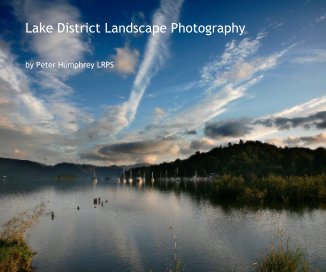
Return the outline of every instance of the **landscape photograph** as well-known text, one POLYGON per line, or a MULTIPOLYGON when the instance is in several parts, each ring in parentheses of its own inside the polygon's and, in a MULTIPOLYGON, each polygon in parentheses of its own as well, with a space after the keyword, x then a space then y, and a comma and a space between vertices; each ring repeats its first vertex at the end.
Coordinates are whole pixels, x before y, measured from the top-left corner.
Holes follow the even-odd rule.
POLYGON ((231 1, 161 0, 118 1, 108 0, 0 0, 0 272, 165 271, 226 271, 291 272, 326 271, 326 2, 322 0, 231 1))

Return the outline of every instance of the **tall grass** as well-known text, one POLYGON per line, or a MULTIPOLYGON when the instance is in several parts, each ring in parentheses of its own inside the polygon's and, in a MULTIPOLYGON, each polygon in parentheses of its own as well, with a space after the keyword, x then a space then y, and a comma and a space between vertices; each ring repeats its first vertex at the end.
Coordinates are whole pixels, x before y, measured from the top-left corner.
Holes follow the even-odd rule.
POLYGON ((309 263, 303 250, 299 248, 293 248, 290 244, 290 240, 288 239, 285 241, 282 236, 282 230, 279 230, 277 239, 272 245, 269 252, 262 256, 262 258, 256 264, 256 271, 259 272, 303 272, 318 271, 312 267, 309 263))
POLYGON ((24 211, 15 216, 6 223, 3 226, 2 230, 0 234, 0 271, 13 272, 28 272, 32 271, 32 258, 35 253, 30 249, 24 240, 24 236, 26 232, 26 230, 30 228, 37 222, 39 217, 45 212, 45 206, 42 202, 41 204, 37 205, 33 211, 24 211))
POLYGON ((249 202, 262 203, 266 202, 289 203, 310 203, 314 204, 319 203, 326 203, 326 174, 314 176, 290 176, 286 177, 280 176, 270 175, 266 177, 259 177, 253 176, 245 180, 242 176, 236 176, 226 175, 218 177, 215 182, 212 191, 213 195, 219 198, 224 198, 232 200, 237 200, 245 202, 249 202))
POLYGON ((44 213, 45 209, 45 205, 46 204, 42 203, 35 207, 33 211, 26 210, 26 211, 21 212, 15 216, 3 225, 1 234, 0 235, 0 239, 2 240, 11 241, 15 241, 19 242, 24 240, 24 233, 25 235, 27 229, 31 228, 38 220, 40 216, 44 213))

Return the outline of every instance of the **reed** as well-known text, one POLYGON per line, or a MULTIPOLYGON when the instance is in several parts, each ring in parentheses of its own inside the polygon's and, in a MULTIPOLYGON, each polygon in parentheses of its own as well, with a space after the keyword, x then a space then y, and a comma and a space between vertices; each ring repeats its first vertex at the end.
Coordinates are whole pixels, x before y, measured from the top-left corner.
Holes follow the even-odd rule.
POLYGON ((266 203, 270 202, 281 203, 294 203, 317 204, 326 203, 326 174, 311 176, 281 176, 271 175, 264 177, 253 176, 245 179, 241 176, 224 175, 217 178, 212 189, 212 195, 220 199, 235 200, 246 203, 250 202, 257 203, 266 203))
POLYGON ((2 230, 0 236, 0 271, 13 272, 28 272, 32 271, 32 259, 35 254, 28 246, 24 240, 24 236, 27 230, 33 226, 38 220, 40 216, 45 212, 45 206, 42 202, 41 204, 37 205, 33 211, 24 211, 15 216, 3 225, 2 230))
POLYGON ((282 230, 279 230, 277 239, 271 246, 270 250, 256 263, 256 271, 259 272, 305 272, 318 271, 310 265, 304 252, 301 248, 295 248, 290 245, 290 239, 284 240, 282 236, 282 230))

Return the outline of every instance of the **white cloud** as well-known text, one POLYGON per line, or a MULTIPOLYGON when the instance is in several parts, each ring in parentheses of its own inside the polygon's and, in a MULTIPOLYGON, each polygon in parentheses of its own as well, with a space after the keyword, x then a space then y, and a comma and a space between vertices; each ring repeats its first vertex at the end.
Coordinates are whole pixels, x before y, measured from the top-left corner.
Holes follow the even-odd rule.
POLYGON ((237 64, 242 62, 246 58, 255 54, 261 45, 261 40, 267 35, 264 33, 259 33, 255 39, 251 39, 247 38, 243 39, 238 45, 234 40, 226 44, 225 49, 222 55, 206 65, 202 69, 201 73, 201 77, 203 81, 210 84, 210 83, 215 81, 217 76, 217 72, 226 71, 231 71, 233 66, 237 64))
POLYGON ((261 41, 266 34, 259 33, 255 39, 246 38, 238 43, 234 41, 227 43, 224 51, 222 55, 203 67, 201 71, 201 80, 204 88, 208 89, 205 95, 196 103, 168 117, 162 121, 160 129, 164 129, 169 131, 169 137, 181 131, 187 129, 191 130, 199 128, 206 122, 214 118, 225 111, 227 106, 232 102, 243 97, 248 89, 252 86, 258 83, 262 79, 265 72, 274 68, 278 65, 280 58, 286 53, 289 48, 267 56, 257 56, 257 51, 261 45, 261 41))
MULTIPOLYGON (((313 114, 316 114, 317 112, 326 111, 326 96, 322 97, 316 98, 309 101, 281 111, 270 115, 266 115, 255 119, 256 122, 262 121, 268 119, 283 118, 281 117, 287 118, 306 117, 313 114)), ((275 142, 280 141, 280 136, 283 139, 295 131, 301 135, 314 133, 315 130, 313 128, 309 133, 303 129, 291 130, 287 132, 283 131, 279 131, 278 127, 267 127, 258 125, 243 139, 252 139, 274 141, 275 139, 275 142)))
POLYGON ((51 157, 48 162, 53 162, 66 160, 65 153, 60 153, 59 150, 65 150, 66 146, 76 146, 76 142, 71 142, 71 137, 79 128, 80 124, 89 122, 90 117, 74 104, 65 99, 65 96, 60 94, 42 95, 31 88, 31 83, 34 79, 27 76, 25 72, 19 66, 16 62, 15 57, 10 51, 9 47, 4 42, 0 42, 0 56, 6 59, 6 65, 0 71, 0 115, 1 147, 2 145, 1 156, 8 156, 19 155, 12 150, 24 150, 25 157, 35 160, 42 160, 46 157, 51 157), (18 142, 21 147, 16 147, 18 142))
POLYGON ((220 63, 216 63, 215 67, 210 64, 208 66, 210 75, 207 75, 208 69, 203 68, 202 78, 210 78, 215 83, 211 85, 211 88, 219 87, 228 84, 236 85, 252 79, 259 73, 272 69, 278 64, 278 60, 286 53, 288 49, 278 52, 266 57, 261 57, 253 56, 257 51, 260 45, 260 41, 264 35, 258 34, 254 40, 245 39, 239 43, 240 50, 234 45, 232 46, 233 50, 227 48, 221 58, 223 65, 222 67, 220 63))
POLYGON ((324 14, 316 18, 315 21, 317 23, 319 23, 325 20, 326 18, 326 13, 324 13, 324 14))
POLYGON ((154 110, 154 115, 155 119, 154 117, 155 122, 158 122, 163 119, 163 118, 166 114, 166 111, 163 109, 159 107, 156 107, 154 110))
MULTIPOLYGON (((82 39, 80 34, 76 33, 60 33, 54 32, 50 34, 45 33, 37 34, 25 34, 32 50, 37 53, 42 60, 51 62, 64 61, 70 62, 79 61, 85 52, 90 52, 90 47, 88 43, 82 39)), ((32 24, 38 24, 41 22, 44 24, 55 25, 59 22, 63 22, 73 24, 80 23, 80 15, 79 10, 65 1, 55 1, 47 2, 39 0, 14 0, 13 5, 17 17, 23 22, 25 28, 25 22, 32 24)))
MULTIPOLYGON (((3 102, 0 110, 2 118, 0 125, 1 126, 9 128, 10 127, 16 130, 23 128, 28 125, 41 123, 42 122, 46 122, 53 119, 53 115, 48 110, 43 100, 36 97, 29 88, 28 83, 28 78, 24 73, 14 62, 14 58, 10 53, 8 48, 4 47, 2 42, 2 47, 0 47, 0 55, 8 60, 6 66, 0 70, 0 90, 1 88, 0 100, 3 102)), ((43 128, 35 124, 34 129, 41 131, 43 128)))
MULTIPOLYGON (((30 96, 27 94, 21 95, 21 100, 29 108, 30 114, 42 120, 35 120, 32 124, 39 124, 50 133, 72 133, 77 131, 80 123, 87 123, 91 120, 90 116, 74 103, 71 98, 75 91, 64 82, 68 77, 80 72, 80 71, 72 69, 49 69, 45 71, 36 71, 32 74, 36 77, 29 80, 25 75, 25 81, 27 85, 33 80, 41 89, 45 89, 48 91, 41 94, 33 94, 30 96)), ((37 60, 49 62, 56 62, 60 61, 71 62, 82 61, 85 53, 90 52, 90 44, 78 33, 58 33, 54 32, 50 34, 25 34, 25 37, 31 50, 37 54, 37 60)), ((64 0, 57 0, 49 2, 45 2, 40 0, 14 0, 12 3, 17 18, 21 21, 23 25, 27 22, 31 25, 41 23, 55 26, 59 22, 63 22, 73 24, 81 24, 79 10, 64 0)), ((25 74, 21 71, 17 70, 11 75, 25 74)), ((11 80, 11 87, 17 89, 15 81, 11 80)), ((25 88, 20 87, 20 89, 29 89, 25 88)))
POLYGON ((310 100, 309 101, 292 107, 273 114, 271 115, 266 115, 261 117, 261 119, 273 118, 280 117, 288 117, 307 116, 317 112, 324 111, 326 110, 326 96, 322 96, 322 97, 315 98, 310 100))
MULTIPOLYGON (((150 36, 146 45, 144 57, 139 66, 128 101, 114 106, 109 106, 99 121, 94 122, 90 127, 85 129, 87 134, 92 135, 98 135, 112 137, 130 124, 135 118, 138 108, 146 89, 152 78, 163 64, 168 54, 168 45, 170 33, 158 33, 158 34, 150 36), (88 133, 87 130, 91 130, 88 133)), ((152 23, 156 25, 168 25, 172 22, 177 20, 178 18, 183 0, 179 0, 175 1, 171 0, 163 0, 159 9, 154 13, 152 23)))
POLYGON ((292 62, 295 63, 301 64, 312 63, 322 63, 326 62, 326 50, 320 49, 314 49, 308 54, 307 55, 294 58, 292 62))
MULTIPOLYGON (((25 34, 26 41, 32 51, 37 54, 36 60, 40 61, 56 63, 60 61, 69 62, 75 62, 82 61, 85 53, 91 53, 91 47, 89 42, 85 40, 81 34, 77 33, 58 33, 55 31, 50 34, 45 33, 31 34, 25 34)), ((20 20, 24 28, 26 22, 32 25, 41 23, 56 26, 58 22, 63 22, 71 24, 81 24, 79 10, 64 0, 57 0, 49 2, 38 0, 13 0, 12 4, 17 18, 20 20)), ((47 99, 54 98, 63 103, 69 103, 67 98, 73 94, 73 89, 64 82, 68 77, 76 74, 82 71, 81 69, 59 69, 54 68, 43 71, 35 71, 34 74, 37 79, 34 82, 42 88, 53 92, 47 99)), ((55 113, 60 115, 60 112, 55 113)))
POLYGON ((235 87, 230 84, 224 87, 220 90, 212 94, 208 95, 196 104, 189 107, 178 113, 174 116, 170 116, 169 118, 164 121, 162 125, 169 128, 171 134, 168 136, 171 136, 178 132, 178 131, 187 129, 191 130, 196 129, 202 126, 206 122, 212 119, 222 113, 226 110, 226 106, 233 101, 238 99, 242 97, 247 89, 251 86, 257 83, 262 77, 257 77, 243 85, 235 87))
MULTIPOLYGON (((135 79, 129 101, 118 105, 106 106, 104 113, 99 119, 95 120, 70 100, 74 90, 64 82, 67 78, 81 71, 61 71, 53 69, 46 72, 42 71, 34 73, 35 78, 28 78, 15 62, 5 63, 14 57, 2 50, 0 55, 1 65, 6 67, 0 70, 0 85, 4 91, 0 94, 1 110, 4 114, 0 118, 0 128, 9 138, 13 130, 17 132, 16 136, 31 135, 22 146, 30 156, 36 157, 35 154, 51 154, 54 161, 60 156, 60 152, 75 152, 99 141, 105 139, 109 141, 114 140, 113 136, 132 122, 145 90, 151 79, 163 63, 168 54, 168 46, 169 34, 159 34, 149 37, 144 56, 135 79), (32 79, 43 89, 51 90, 40 94, 30 89, 32 79)), ((52 35, 42 34, 27 36, 28 45, 38 56, 39 60, 56 62, 61 60, 72 62, 81 60, 86 52, 90 52, 90 45, 77 34, 60 34, 52 33, 52 35)), ((13 2, 15 14, 22 23, 27 22, 34 24, 42 23, 55 25, 57 22, 80 23, 80 12, 65 1, 56 1, 50 2, 23 0, 13 2)), ((177 20, 181 6, 182 1, 163 0, 159 9, 153 14, 153 24, 168 24, 172 21, 177 20)), ((137 66, 138 51, 125 47, 117 49, 116 61, 117 69, 122 73, 132 73, 137 66)), ((146 154, 145 161, 156 161, 155 154, 146 154)), ((10 145, 11 150, 3 151, 9 153, 17 147, 10 145)))
POLYGON ((78 131, 78 136, 77 137, 84 141, 97 140, 104 139, 107 141, 111 139, 112 140, 114 135, 119 132, 122 128, 127 127, 128 121, 126 117, 128 108, 128 103, 123 103, 118 105, 110 105, 106 107, 104 111, 103 116, 92 122, 88 125, 78 131))
MULTIPOLYGON (((150 37, 147 43, 144 58, 141 63, 135 79, 128 103, 129 104, 128 115, 128 123, 131 123, 134 119, 137 112, 138 107, 146 89, 152 78, 164 62, 166 57, 168 53, 168 44, 170 33, 164 33, 166 34, 159 33, 159 34, 150 36, 150 37)), ((172 22, 177 21, 179 16, 180 11, 183 0, 163 0, 159 9, 154 13, 153 18, 152 25, 168 25, 172 22)))
POLYGON ((131 74, 135 72, 136 66, 138 61, 139 51, 135 49, 131 50, 126 44, 125 47, 121 48, 116 48, 116 54, 113 58, 115 67, 115 71, 116 71, 124 75, 126 75, 131 74))

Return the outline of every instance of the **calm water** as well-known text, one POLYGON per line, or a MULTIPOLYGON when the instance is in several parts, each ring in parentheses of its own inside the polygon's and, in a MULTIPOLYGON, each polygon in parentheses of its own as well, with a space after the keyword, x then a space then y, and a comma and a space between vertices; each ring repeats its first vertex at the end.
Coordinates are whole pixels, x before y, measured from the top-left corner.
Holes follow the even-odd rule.
POLYGON ((312 262, 320 268, 326 268, 326 211, 321 209, 297 211, 266 209, 226 208, 213 204, 207 199, 194 192, 145 187, 140 188, 101 182, 95 187, 89 182, 59 182, 53 181, 23 182, 9 180, 0 182, 0 224, 4 223, 19 211, 34 207, 42 201, 46 202, 46 210, 54 210, 55 216, 54 220, 44 214, 36 226, 28 233, 27 240, 32 249, 38 252, 33 262, 38 271, 165 271, 174 265, 174 233, 176 237, 178 259, 182 260, 185 271, 252 271, 254 262, 268 249, 276 236, 278 228, 282 229, 285 237, 291 237, 292 244, 302 247, 312 262), (96 196, 104 200, 103 206, 94 207, 93 200, 96 196))

